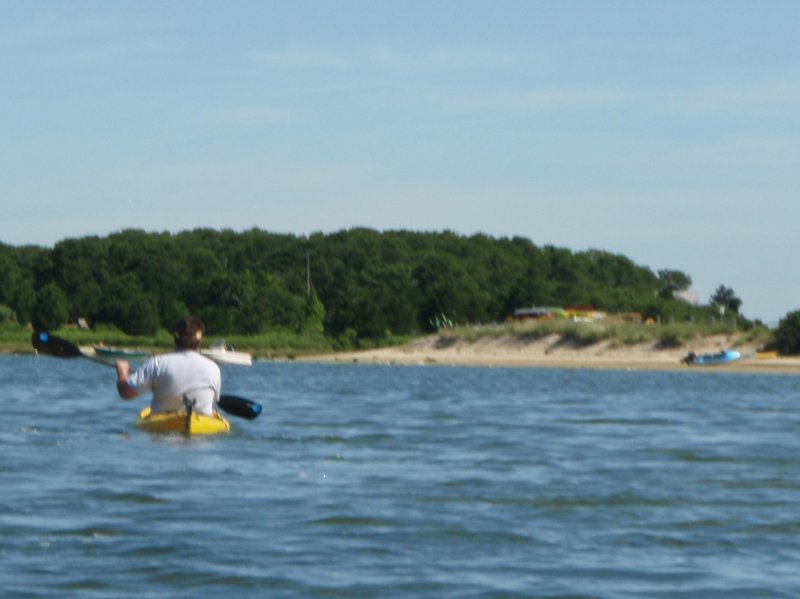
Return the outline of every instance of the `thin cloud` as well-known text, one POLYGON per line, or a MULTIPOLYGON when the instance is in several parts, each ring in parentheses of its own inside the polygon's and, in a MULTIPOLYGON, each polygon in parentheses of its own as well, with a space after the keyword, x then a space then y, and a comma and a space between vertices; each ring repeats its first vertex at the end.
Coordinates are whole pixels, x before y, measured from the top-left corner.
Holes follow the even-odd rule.
POLYGON ((484 47, 475 45, 449 46, 440 45, 418 51, 408 51, 385 47, 374 47, 362 49, 358 54, 363 65, 367 67, 389 68, 404 71, 416 71, 425 72, 435 70, 454 71, 473 70, 488 71, 503 70, 540 65, 544 62, 541 57, 525 55, 511 50, 493 47, 484 47))
POLYGON ((252 59, 261 64, 274 67, 349 69, 386 69, 407 72, 426 72, 434 70, 456 71, 465 70, 505 70, 522 67, 528 68, 545 63, 541 56, 533 56, 522 54, 508 49, 473 45, 453 46, 440 45, 419 50, 410 51, 387 46, 354 47, 348 50, 329 50, 322 48, 294 46, 276 52, 256 52, 252 59))
POLYGON ((792 76, 791 78, 757 82, 725 83, 699 86, 691 88, 666 90, 652 95, 651 101, 660 103, 664 108, 677 112, 728 114, 746 111, 767 115, 800 117, 800 86, 792 76))
POLYGON ((538 62, 538 58, 531 60, 531 58, 512 51, 493 48, 487 48, 476 46, 441 46, 430 49, 427 53, 426 64, 435 68, 450 69, 472 69, 476 68, 496 70, 514 68, 528 65, 532 62, 538 62))
POLYGON ((116 65, 129 63, 131 60, 150 59, 155 55, 161 54, 166 48, 164 44, 154 41, 139 41, 135 42, 117 41, 104 44, 99 44, 66 52, 52 53, 40 57, 40 63, 50 66, 65 67, 84 67, 116 65))
POLYGON ((514 90, 509 89, 492 91, 460 98, 459 103, 464 107, 478 110, 497 111, 537 112, 625 104, 635 102, 641 98, 640 94, 621 88, 610 87, 568 88, 545 87, 514 90))
POLYGON ((266 66, 275 67, 308 68, 337 69, 347 68, 350 64, 349 60, 341 54, 332 52, 294 46, 278 52, 258 52, 253 55, 253 59, 258 63, 266 66))
POLYGON ((224 124, 230 124, 248 126, 267 126, 279 124, 287 122, 291 120, 291 113, 283 109, 267 106, 251 106, 249 107, 239 107, 220 112, 217 116, 217 120, 224 124))

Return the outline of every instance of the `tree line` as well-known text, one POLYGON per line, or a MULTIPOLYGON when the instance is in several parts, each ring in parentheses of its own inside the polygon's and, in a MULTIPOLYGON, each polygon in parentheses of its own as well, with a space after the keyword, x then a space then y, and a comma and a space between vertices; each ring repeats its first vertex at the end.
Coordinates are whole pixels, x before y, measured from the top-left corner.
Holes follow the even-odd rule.
MULTIPOLYGON (((645 318, 679 320, 712 318, 719 313, 712 305, 695 306, 675 298, 677 293, 690 287, 691 277, 678 270, 653 271, 623 256, 597 250, 575 252, 548 245, 541 247, 524 237, 495 238, 480 234, 465 236, 451 232, 377 231, 362 227, 332 233, 301 236, 272 233, 257 229, 242 231, 199 229, 177 233, 126 230, 103 237, 93 236, 63 240, 50 247, 0 245, 0 317, 51 329, 82 318, 92 324, 109 323, 130 334, 152 334, 189 313, 201 315, 210 334, 258 334, 278 330, 323 333, 333 338, 372 339, 432 330, 442 322, 460 324, 502 322, 517 308, 533 306, 589 306, 610 312, 640 312, 645 318)), ((724 286, 724 295, 737 311, 741 302, 724 286)))

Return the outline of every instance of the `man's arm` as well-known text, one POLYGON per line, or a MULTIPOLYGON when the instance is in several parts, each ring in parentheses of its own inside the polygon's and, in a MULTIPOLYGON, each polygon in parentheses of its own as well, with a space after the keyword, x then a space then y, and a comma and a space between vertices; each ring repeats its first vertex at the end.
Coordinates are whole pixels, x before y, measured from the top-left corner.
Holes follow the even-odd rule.
POLYGON ((116 360, 117 384, 117 389, 121 398, 128 400, 135 398, 138 394, 136 390, 127 383, 127 380, 130 373, 130 365, 128 361, 124 360, 116 360))

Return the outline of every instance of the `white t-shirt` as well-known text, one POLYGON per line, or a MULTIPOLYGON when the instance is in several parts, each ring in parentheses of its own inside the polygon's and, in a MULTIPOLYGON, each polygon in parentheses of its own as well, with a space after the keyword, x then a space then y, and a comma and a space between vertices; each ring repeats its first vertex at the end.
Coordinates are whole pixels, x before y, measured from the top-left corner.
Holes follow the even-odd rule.
POLYGON ((185 411, 184 395, 194 402, 193 412, 211 415, 214 403, 219 399, 221 387, 221 377, 219 365, 195 351, 187 350, 179 350, 172 353, 158 355, 149 359, 138 369, 130 374, 126 382, 139 393, 147 389, 152 390, 151 413, 179 411, 185 411))

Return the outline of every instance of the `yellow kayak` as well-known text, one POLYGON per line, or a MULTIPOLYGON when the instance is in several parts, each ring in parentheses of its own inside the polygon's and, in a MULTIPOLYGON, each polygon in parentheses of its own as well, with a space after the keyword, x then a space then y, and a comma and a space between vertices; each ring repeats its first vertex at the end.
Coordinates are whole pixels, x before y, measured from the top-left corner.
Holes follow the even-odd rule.
POLYGON ((185 433, 192 435, 210 435, 230 432, 230 423, 216 412, 213 416, 193 413, 189 419, 186 412, 171 412, 152 414, 149 406, 139 412, 138 428, 152 433, 168 433, 172 432, 185 433))

